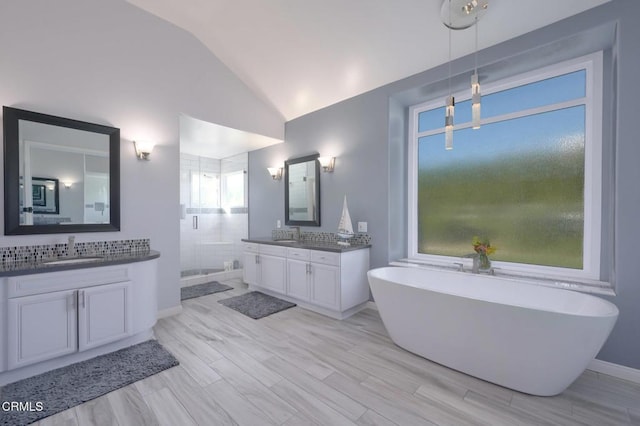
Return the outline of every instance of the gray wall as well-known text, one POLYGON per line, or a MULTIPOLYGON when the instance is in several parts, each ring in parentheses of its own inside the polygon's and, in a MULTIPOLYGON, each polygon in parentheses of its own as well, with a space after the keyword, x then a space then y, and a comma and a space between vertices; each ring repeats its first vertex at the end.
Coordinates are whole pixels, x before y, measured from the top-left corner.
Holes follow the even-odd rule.
MULTIPOLYGON (((121 0, 1 0, 0 10, 0 104, 113 126, 121 128, 121 232, 77 234, 77 242, 87 241, 150 238, 152 248, 161 251, 159 266, 159 309, 179 306, 179 113, 227 126, 282 139, 284 120, 276 111, 262 102, 224 65, 190 34, 121 0), (148 163, 137 160, 131 140, 148 139, 158 142, 148 163)), ((0 236, 0 246, 59 243, 66 241, 66 235, 43 235, 39 236, 0 236)))
MULTIPOLYGON (((268 175, 265 167, 280 164, 288 158, 318 152, 322 155, 334 154, 338 157, 334 174, 321 174, 322 230, 335 232, 344 193, 348 196, 353 221, 367 221, 372 239, 372 267, 382 266, 406 253, 406 106, 426 99, 445 95, 448 66, 444 65, 350 99, 286 123, 284 144, 250 153, 250 237, 269 236, 278 218, 283 220, 283 182, 273 182, 268 175)), ((637 141, 637 104, 640 94, 637 78, 640 73, 640 29, 636 22, 640 14, 640 3, 636 0, 614 0, 607 4, 480 52, 479 60, 488 80, 503 78, 510 73, 519 72, 605 48, 614 59, 611 82, 606 82, 604 87, 620 87, 607 98, 617 107, 617 118, 611 127, 605 126, 605 143, 614 154, 616 165, 615 188, 615 279, 617 295, 613 300, 620 309, 620 316, 611 336, 599 355, 598 359, 640 369, 640 281, 636 267, 640 237, 640 192, 637 188, 640 172, 637 162, 640 157, 640 145, 637 141)), ((453 61, 453 88, 468 83, 468 71, 473 67, 473 58, 469 56, 453 61)))

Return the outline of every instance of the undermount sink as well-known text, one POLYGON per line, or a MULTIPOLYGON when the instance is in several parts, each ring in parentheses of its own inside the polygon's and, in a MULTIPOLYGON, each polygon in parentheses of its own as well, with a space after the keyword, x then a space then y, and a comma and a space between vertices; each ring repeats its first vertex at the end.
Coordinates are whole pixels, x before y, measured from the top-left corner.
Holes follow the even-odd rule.
POLYGON ((57 265, 72 264, 90 262, 102 259, 102 257, 98 256, 88 256, 86 257, 82 257, 64 258, 47 260, 42 262, 43 264, 48 265, 57 265))

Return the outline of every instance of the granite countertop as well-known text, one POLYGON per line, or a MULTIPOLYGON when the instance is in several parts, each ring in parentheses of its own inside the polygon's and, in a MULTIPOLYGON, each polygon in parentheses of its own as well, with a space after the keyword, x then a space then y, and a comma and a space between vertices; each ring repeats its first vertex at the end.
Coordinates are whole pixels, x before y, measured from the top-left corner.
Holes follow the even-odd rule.
MULTIPOLYGON (((44 259, 20 262, 3 262, 0 266, 0 277, 4 277, 54 272, 90 268, 123 264, 145 261, 155 259, 160 257, 160 252, 151 250, 139 253, 124 253, 101 256, 102 255, 95 255, 96 259, 84 261, 79 263, 55 264, 49 264, 43 263, 49 260, 55 259, 44 259)), ((60 257, 59 260, 64 260, 66 257, 60 257)), ((80 257, 95 257, 90 255, 80 257)))
POLYGON ((308 241, 294 242, 284 242, 268 237, 262 238, 252 238, 242 239, 243 242, 247 242, 274 245, 285 247, 298 248, 333 252, 337 252, 339 253, 363 249, 371 247, 371 244, 360 244, 348 246, 342 246, 335 243, 328 243, 308 241))

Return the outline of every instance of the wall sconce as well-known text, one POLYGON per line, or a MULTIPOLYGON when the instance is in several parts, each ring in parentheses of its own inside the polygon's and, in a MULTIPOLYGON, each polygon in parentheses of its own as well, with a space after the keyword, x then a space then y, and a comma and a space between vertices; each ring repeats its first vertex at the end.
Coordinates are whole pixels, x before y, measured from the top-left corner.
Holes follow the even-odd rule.
POLYGON ((74 182, 69 181, 65 181, 64 180, 63 185, 65 188, 66 189, 70 189, 73 183, 74 182))
POLYGON ((133 141, 134 146, 136 154, 139 160, 145 160, 150 161, 150 155, 153 149, 155 144, 151 142, 145 141, 133 141))
POLYGON ((283 169, 282 167, 268 167, 267 169, 273 180, 280 180, 282 179, 283 169))
POLYGON ((318 160, 324 172, 332 172, 334 171, 335 163, 335 157, 329 156, 325 156, 323 157, 319 157, 318 160))

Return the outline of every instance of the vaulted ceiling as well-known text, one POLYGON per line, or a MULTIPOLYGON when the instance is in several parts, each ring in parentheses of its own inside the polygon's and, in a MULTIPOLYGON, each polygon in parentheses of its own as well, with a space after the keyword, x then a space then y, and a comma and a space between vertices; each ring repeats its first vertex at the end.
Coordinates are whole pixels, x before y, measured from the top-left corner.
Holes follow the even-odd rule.
MULTIPOLYGON (((444 63, 448 60, 448 33, 440 18, 441 0, 180 0, 126 0, 131 3, 190 32, 204 44, 263 100, 277 109, 286 121, 444 63)), ((603 0, 489 0, 489 8, 478 25, 479 49, 485 48, 526 33, 609 1, 603 0)), ((475 46, 475 30, 469 29, 452 32, 452 58, 472 53, 475 46)))

